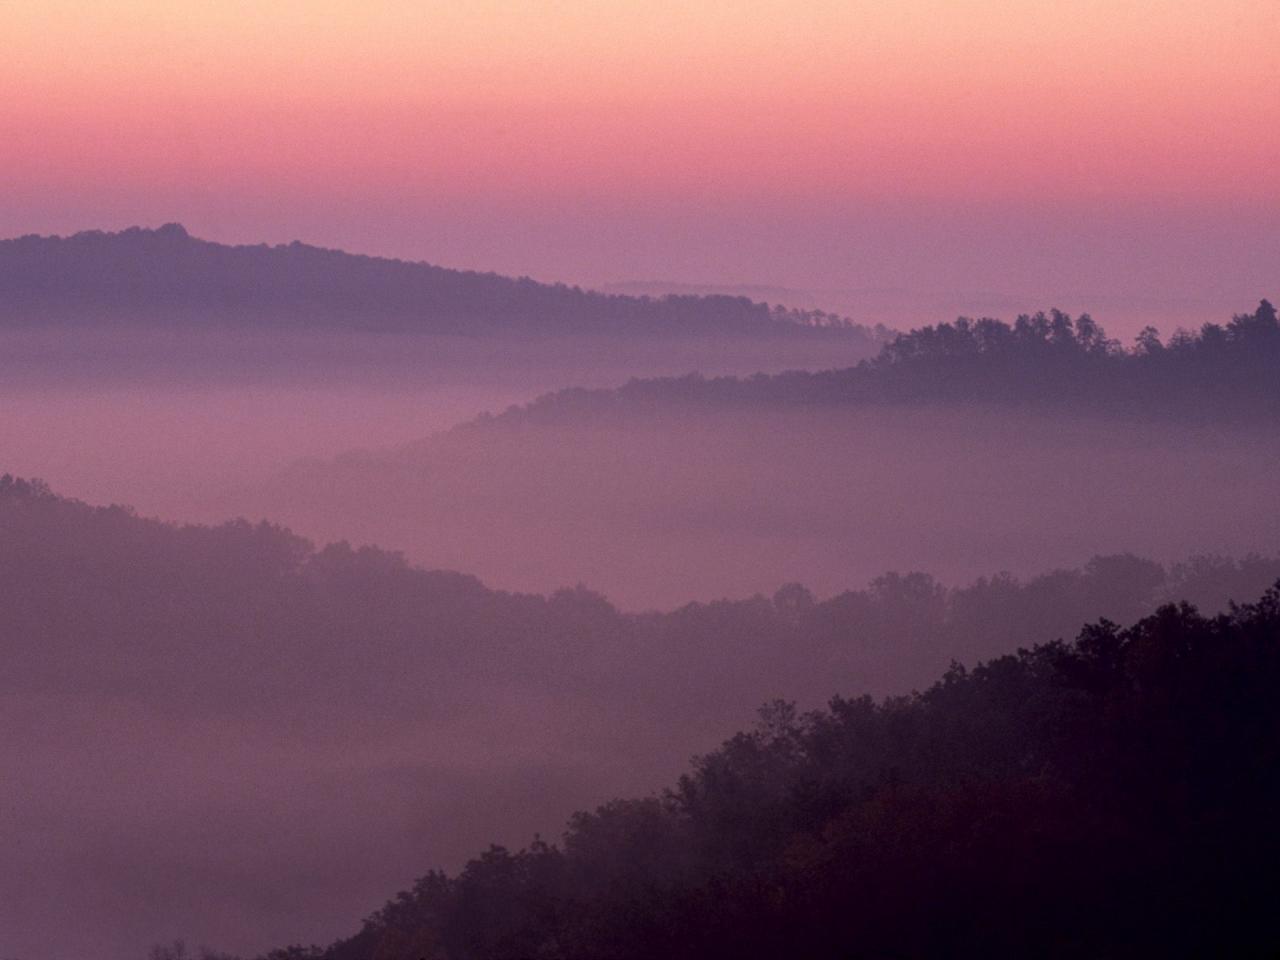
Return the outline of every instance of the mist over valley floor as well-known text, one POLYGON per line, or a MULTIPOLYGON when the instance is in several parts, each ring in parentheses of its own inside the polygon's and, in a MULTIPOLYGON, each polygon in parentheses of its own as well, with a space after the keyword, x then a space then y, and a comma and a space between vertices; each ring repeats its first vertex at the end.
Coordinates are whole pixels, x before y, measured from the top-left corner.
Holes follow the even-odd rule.
MULTIPOLYGON (((1091 807, 1077 837, 1056 812, 1090 782, 1100 798, 1165 783, 1165 767, 1135 785, 1120 775, 1137 749, 1108 711, 1133 710, 1159 727, 1173 762, 1209 763, 1161 711, 1165 695, 1224 702, 1245 670, 1272 676, 1280 439, 1275 430, 1280 332, 1271 303, 1173 336, 1145 330, 1123 347, 1088 316, 1041 313, 940 323, 899 335, 726 298, 612 299, 399 263, 375 269, 611 310, 694 319, 691 330, 438 329, 439 313, 393 299, 377 330, 360 327, 356 305, 306 324, 311 258, 361 273, 364 261, 296 246, 270 251, 275 287, 249 282, 221 322, 190 282, 99 287, 97 267, 25 305, 1 330, 0 619, 6 873, 0 879, 0 950, 24 959, 69 956, 182 958, 203 944, 241 956, 355 958, 707 955, 777 955, 778 944, 811 937, 812 956, 835 956, 852 935, 891 945, 897 935, 866 913, 846 932, 834 890, 865 888, 855 858, 883 865, 887 918, 911 915, 914 868, 890 868, 880 844, 917 843, 927 859, 951 830, 975 851, 945 862, 951 900, 905 949, 992 943, 995 920, 954 891, 1052 859, 1064 883, 1085 867, 1060 849, 1094 850, 1108 830, 1140 835, 1091 807), (1206 673, 1163 671, 1185 635, 1206 673), (1116 765, 1084 770, 1082 743, 1107 744, 1116 765), (139 316, 92 317, 83 304, 97 298, 139 316), (798 899, 758 894, 763 874, 798 899), (972 824, 983 807, 997 810, 994 833, 972 824), (759 727, 733 737, 765 703, 759 727)), ((208 246, 171 229, 74 241, 154 278, 156 257, 253 264, 261 249, 208 246)), ((1221 818, 1262 808, 1271 781, 1242 775, 1238 798, 1179 808, 1177 824, 1241 847, 1221 818)), ((1250 764, 1275 742, 1250 732, 1272 721, 1259 687, 1247 686, 1235 729, 1250 764)), ((1079 943, 1142 942, 1096 910, 1079 943)), ((1000 933, 1019 945, 1038 943, 1031 920, 1000 933)), ((1140 909, 1163 909, 1177 894, 1157 884, 1140 909)))

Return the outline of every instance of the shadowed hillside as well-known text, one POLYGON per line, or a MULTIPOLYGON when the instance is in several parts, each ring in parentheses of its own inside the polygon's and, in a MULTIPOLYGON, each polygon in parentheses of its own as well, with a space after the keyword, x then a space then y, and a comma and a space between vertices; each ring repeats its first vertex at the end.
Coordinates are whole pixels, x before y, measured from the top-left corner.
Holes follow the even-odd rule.
POLYGON ((288 245, 229 246, 193 238, 177 223, 154 229, 133 228, 119 233, 85 232, 66 237, 27 236, 0 242, 0 316, 11 325, 58 321, 92 325, 107 321, 168 324, 189 322, 232 327, 253 322, 283 329, 333 329, 471 336, 506 334, 537 336, 599 334, 624 337, 750 337, 872 340, 872 332, 820 311, 800 311, 753 302, 744 297, 672 295, 656 298, 606 294, 564 286, 324 249, 296 242, 288 245))
POLYGON ((802 714, 781 700, 761 711, 758 725, 699 758, 672 790, 575 814, 558 845, 538 840, 517 852, 493 845, 458 873, 430 872, 366 919, 359 933, 330 947, 276 951, 269 958, 432 960, 781 958, 1207 956, 1266 957, 1280 948, 1275 862, 1280 845, 1272 820, 1280 788, 1280 589, 1279 582, 1256 603, 1210 618, 1186 604, 1167 606, 1125 630, 1105 619, 1082 629, 1074 643, 1049 642, 966 669, 958 664, 922 693, 883 700, 835 697, 825 710, 802 714))
POLYGON ((1169 567, 1121 554, 1027 580, 998 575, 951 588, 922 573, 885 574, 864 587, 823 598, 794 583, 746 600, 691 605, 661 613, 627 614, 584 586, 536 596, 500 592, 460 573, 419 570, 392 553, 337 544, 320 548, 271 525, 173 526, 57 497, 40 484, 0 479, 0 634, 6 638, 0 702, 8 736, 0 747, 0 805, 11 828, 0 839, 0 949, 17 956, 135 956, 146 943, 181 936, 246 952, 297 937, 326 941, 344 932, 347 920, 432 863, 452 869, 487 840, 513 844, 556 827, 566 811, 652 790, 676 776, 689 755, 707 750, 757 704, 783 695, 812 708, 842 690, 897 694, 925 684, 952 663, 994 657, 1041 637, 1066 636, 1091 615, 1132 622, 1174 596, 1194 599, 1212 611, 1259 592, 1280 574, 1280 558, 1200 558, 1169 567), (57 925, 69 902, 79 903, 77 925, 57 925))
POLYGON ((0 240, 0 409, 0 443, 8 470, 50 478, 60 489, 94 501, 124 501, 176 519, 221 519, 226 491, 261 482, 302 456, 334 456, 356 444, 396 445, 564 386, 616 386, 632 377, 816 369, 856 362, 878 350, 880 334, 817 311, 796 311, 728 296, 629 297, 306 246, 230 246, 199 240, 173 223, 162 229, 0 240))
POLYGON ((1264 299, 1253 313, 1236 315, 1228 324, 1206 323, 1198 331, 1178 330, 1165 341, 1154 327, 1145 328, 1127 350, 1087 314, 1073 318, 1059 311, 1019 316, 1012 325, 991 318, 958 320, 897 335, 875 357, 848 369, 787 372, 775 375, 663 378, 633 381, 615 390, 564 390, 502 414, 506 419, 558 423, 579 418, 614 420, 646 416, 667 407, 736 408, 751 411, 784 407, 955 403, 1055 409, 1070 413, 1130 414, 1207 421, 1224 419, 1273 421, 1280 412, 1280 324, 1275 307, 1264 299))
POLYGON ((1163 342, 1152 334, 1123 351, 1092 321, 1056 313, 1022 318, 1014 324, 961 321, 900 336, 871 361, 843 370, 716 378, 640 379, 618 389, 560 391, 409 445, 299 463, 271 483, 229 501, 223 511, 277 519, 320 539, 347 538, 402 549, 417 562, 473 571, 497 586, 540 591, 584 579, 628 607, 665 606, 711 596, 741 596, 795 579, 826 593, 889 568, 926 569, 955 581, 1002 569, 1030 575, 1092 554, 1136 551, 1168 562, 1200 549, 1237 554, 1270 549, 1280 538, 1273 480, 1280 468, 1280 327, 1266 302, 1253 313, 1163 342))

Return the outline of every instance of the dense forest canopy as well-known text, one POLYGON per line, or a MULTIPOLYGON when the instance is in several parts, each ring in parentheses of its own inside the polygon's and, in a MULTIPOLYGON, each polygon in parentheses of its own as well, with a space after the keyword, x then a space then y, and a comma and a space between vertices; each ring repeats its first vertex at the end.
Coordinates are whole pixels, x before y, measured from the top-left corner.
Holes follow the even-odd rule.
POLYGON ((956 665, 924 692, 883 700, 835 697, 826 709, 803 714, 781 700, 761 711, 759 724, 704 757, 669 791, 576 814, 557 845, 538 840, 518 852, 493 846, 454 875, 433 870, 368 917, 358 933, 325 949, 295 947, 271 952, 269 960, 392 960, 736 958, 1217 956, 1270 957, 1280 945, 1275 866, 1280 840, 1272 822, 1280 793, 1280 592, 1279 582, 1257 602, 1208 618, 1186 604, 1168 605, 1125 630, 1106 620, 1085 627, 1074 642, 1048 642, 967 669, 956 665))
POLYGON ((883 346, 877 356, 849 368, 815 372, 797 371, 748 377, 699 377, 637 379, 616 390, 564 389, 502 414, 507 420, 537 422, 630 417, 672 405, 725 406, 824 405, 940 402, 1033 405, 1080 411, 1100 410, 1213 419, 1223 414, 1264 420, 1280 414, 1280 328, 1275 307, 1264 299, 1253 313, 1236 315, 1228 324, 1207 323, 1198 331, 1177 330, 1166 342, 1154 327, 1145 328, 1128 349, 1109 337, 1087 313, 1074 318, 1060 311, 1019 316, 1012 325, 992 318, 964 318, 899 334, 883 346))
POLYGON ((888 572, 863 586, 820 599, 801 584, 782 584, 772 596, 694 603, 666 612, 625 613, 584 585, 542 596, 492 590, 468 574, 418 569, 393 552, 338 543, 319 548, 281 527, 240 520, 218 526, 178 526, 138 517, 125 507, 96 507, 59 497, 41 482, 0 477, 0 619, 12 664, 23 666, 22 686, 65 683, 68 657, 93 674, 98 688, 130 692, 140 669, 167 678, 147 695, 214 705, 246 684, 323 696, 359 697, 377 687, 385 698, 457 677, 507 676, 593 696, 617 694, 618 664, 626 662, 631 692, 689 716, 714 707, 697 693, 738 689, 759 698, 778 686, 821 701, 837 677, 882 695, 924 683, 953 660, 972 660, 1005 652, 1045 632, 1060 636, 1099 611, 1118 621, 1134 620, 1173 598, 1187 598, 1212 611, 1257 593, 1280 574, 1280 557, 1197 557, 1167 566, 1131 555, 1097 556, 1078 569, 1059 570, 1023 579, 1004 573, 949 588, 925 572, 888 572), (215 649, 222 652, 194 675, 190 660, 215 649))
MULTIPOLYGON (((924 573, 892 573, 825 599, 794 583, 765 596, 628 615, 584 586, 544 596, 494 591, 468 575, 417 569, 392 552, 335 544, 321 548, 268 523, 180 527, 59 497, 41 483, 0 477, 0 633, 8 638, 0 694, 15 733, 0 755, 17 775, 0 787, 10 819, 29 841, 11 852, 16 873, 0 879, 0 922, 40 939, 40 883, 78 890, 98 948, 177 926, 199 941, 248 921, 286 941, 295 930, 324 929, 411 873, 435 864, 455 869, 487 839, 545 833, 586 798, 635 795, 666 781, 685 756, 705 751, 755 706, 782 694, 813 707, 840 691, 894 694, 924 686, 956 660, 971 663, 1061 635, 1098 614, 1131 623, 1173 597, 1192 598, 1212 611, 1261 592, 1280 575, 1280 557, 1196 558, 1171 567, 1123 554, 1024 580, 1002 574, 950 589, 924 573), (34 748, 66 759, 56 775, 13 763, 34 748), (228 901, 210 896, 209 878, 222 869, 237 877, 228 901), (97 866, 88 880, 74 870, 89 857, 97 866)), ((372 918, 358 937, 319 952, 328 957, 552 957, 778 955, 778 944, 815 922, 838 943, 887 944, 909 930, 899 952, 928 954, 932 936, 990 936, 993 904, 1008 894, 1017 921, 1001 933, 1022 944, 1060 900, 1017 901, 1033 864, 1051 863, 1053 878, 1082 877, 1085 863, 1052 860, 1129 824, 1099 823, 1128 782, 1111 781, 1135 746, 1107 739, 1107 765, 1075 783, 1081 730, 1119 737, 1111 718, 1141 715, 1151 761, 1171 757, 1189 731, 1173 714, 1140 712, 1173 702, 1212 717, 1230 677, 1211 671, 1197 688, 1179 650, 1141 640, 1153 623, 1175 623, 1195 670, 1234 670, 1245 713, 1215 720, 1214 735, 1232 743, 1234 716, 1260 730, 1253 683, 1274 683, 1266 660, 1217 661, 1199 637, 1233 637, 1254 613, 1210 621, 1168 610, 1127 634, 1100 626, 1103 676, 1087 647, 1052 646, 949 678, 924 694, 885 702, 849 700, 806 718, 777 707, 764 728, 709 754, 670 795, 612 804, 576 819, 564 843, 490 852, 455 875, 433 874, 372 918), (921 903, 911 891, 925 873, 944 908, 928 926, 907 920, 921 903), (1077 834, 1054 835, 1077 796, 1098 789, 1077 834), (836 924, 838 889, 876 906, 836 924), (920 865, 936 843, 954 852, 934 870, 920 865), (975 808, 1007 818, 972 824, 975 808)), ((1253 810, 1177 806, 1151 829, 1219 831, 1253 810)), ((1162 887, 1131 907, 1144 917, 1175 894, 1162 887)), ((797 955, 823 956, 828 944, 798 939, 797 955)), ((1069 934, 1089 944, 1111 942, 1086 925, 1069 934)), ((1250 754, 1238 777, 1275 766, 1250 754)))
POLYGON ((192 238, 179 224, 169 224, 154 230, 132 228, 119 233, 85 232, 66 237, 25 236, 0 242, 0 321, 14 326, 61 320, 92 327, 106 321, 235 327, 250 323, 285 329, 348 329, 480 336, 491 332, 529 335, 606 334, 613 336, 701 336, 830 337, 872 340, 883 335, 819 310, 801 311, 730 296, 669 295, 657 298, 602 293, 569 286, 348 253, 303 244, 230 246, 192 238))

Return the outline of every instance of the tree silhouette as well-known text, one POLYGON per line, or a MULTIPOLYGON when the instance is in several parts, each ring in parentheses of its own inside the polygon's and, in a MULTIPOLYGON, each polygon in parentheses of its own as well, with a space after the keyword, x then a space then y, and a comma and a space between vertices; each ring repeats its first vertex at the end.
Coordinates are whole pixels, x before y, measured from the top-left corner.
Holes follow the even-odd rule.
POLYGON ((782 701, 766 707, 755 730, 730 738, 661 797, 610 804, 573 818, 560 848, 538 841, 519 853, 493 847, 453 878, 435 872, 366 921, 362 932, 325 950, 327 960, 416 956, 397 947, 407 928, 439 958, 853 957, 1128 956, 1270 956, 1280 945, 1280 924, 1273 910, 1280 839, 1271 824, 1280 789, 1280 588, 1279 581, 1256 602, 1209 619, 1187 604, 1166 606, 1125 630, 1105 620, 1083 628, 1074 643, 1051 642, 968 669, 956 665, 925 692, 883 701, 835 698, 826 710, 801 715, 782 701))

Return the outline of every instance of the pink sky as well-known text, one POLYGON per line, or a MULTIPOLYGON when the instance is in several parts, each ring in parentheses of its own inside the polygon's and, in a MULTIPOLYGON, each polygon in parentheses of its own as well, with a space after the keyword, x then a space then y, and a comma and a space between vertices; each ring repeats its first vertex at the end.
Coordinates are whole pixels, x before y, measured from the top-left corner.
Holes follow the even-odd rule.
POLYGON ((183 221, 196 235, 237 242, 306 240, 359 250, 587 283, 634 279, 770 284, 815 289, 909 286, 935 292, 992 291, 1028 297, 1187 298, 1249 304, 1275 288, 1280 204, 1280 4, 1272 0, 898 0, 685 2, 393 3, 384 0, 193 4, 137 0, 91 5, 61 0, 11 0, 0 7, 7 56, 0 63, 0 235, 183 221))

